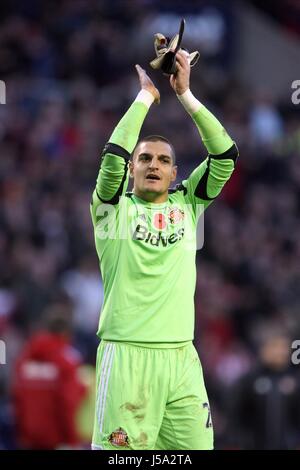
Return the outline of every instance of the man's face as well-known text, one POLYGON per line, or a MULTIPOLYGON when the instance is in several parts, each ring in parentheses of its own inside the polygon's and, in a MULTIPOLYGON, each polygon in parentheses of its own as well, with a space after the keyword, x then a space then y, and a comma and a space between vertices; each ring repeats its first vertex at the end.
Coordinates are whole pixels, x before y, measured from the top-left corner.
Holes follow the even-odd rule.
POLYGON ((154 142, 141 142, 136 148, 133 156, 133 160, 130 164, 130 174, 134 179, 134 191, 137 196, 143 199, 155 202, 162 202, 166 200, 170 183, 176 180, 177 167, 173 165, 173 162, 171 149, 168 143, 161 141, 154 142))

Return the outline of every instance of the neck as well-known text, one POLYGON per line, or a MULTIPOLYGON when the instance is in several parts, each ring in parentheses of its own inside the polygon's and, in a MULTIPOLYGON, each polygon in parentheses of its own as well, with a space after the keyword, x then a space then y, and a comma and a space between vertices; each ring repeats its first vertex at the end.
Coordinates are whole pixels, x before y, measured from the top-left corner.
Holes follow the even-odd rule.
POLYGON ((142 192, 134 188, 133 187, 133 192, 136 196, 145 201, 153 203, 160 204, 166 202, 168 198, 168 192, 162 193, 163 194, 151 192, 147 191, 148 192, 142 192))

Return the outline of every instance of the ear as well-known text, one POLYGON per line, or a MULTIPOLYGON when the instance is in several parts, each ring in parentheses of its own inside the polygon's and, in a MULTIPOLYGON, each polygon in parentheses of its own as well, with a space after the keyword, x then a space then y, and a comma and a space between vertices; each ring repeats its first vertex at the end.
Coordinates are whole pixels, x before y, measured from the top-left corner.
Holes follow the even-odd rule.
POLYGON ((133 178, 134 176, 134 165, 133 161, 130 160, 129 163, 129 172, 130 178, 133 178))
POLYGON ((176 180, 177 174, 177 166, 173 166, 171 176, 171 180, 172 182, 176 180))

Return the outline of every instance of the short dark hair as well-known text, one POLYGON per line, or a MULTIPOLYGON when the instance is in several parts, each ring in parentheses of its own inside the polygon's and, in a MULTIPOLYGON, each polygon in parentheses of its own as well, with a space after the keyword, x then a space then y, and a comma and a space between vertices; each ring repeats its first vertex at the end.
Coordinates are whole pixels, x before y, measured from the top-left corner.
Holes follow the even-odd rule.
POLYGON ((133 152, 132 155, 132 157, 138 145, 143 142, 154 142, 161 141, 166 143, 170 146, 171 150, 173 165, 175 165, 176 161, 175 149, 174 148, 170 141, 166 138, 160 135, 150 135, 140 139, 135 147, 133 152))

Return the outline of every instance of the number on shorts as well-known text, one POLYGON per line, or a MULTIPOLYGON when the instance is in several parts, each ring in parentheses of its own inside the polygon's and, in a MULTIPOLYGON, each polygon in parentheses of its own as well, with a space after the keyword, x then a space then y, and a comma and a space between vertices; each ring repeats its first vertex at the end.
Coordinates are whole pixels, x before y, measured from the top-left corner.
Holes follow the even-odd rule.
POLYGON ((205 402, 207 403, 203 403, 203 408, 207 408, 208 412, 208 416, 206 424, 206 428, 208 428, 212 427, 211 413, 209 403, 205 402))

